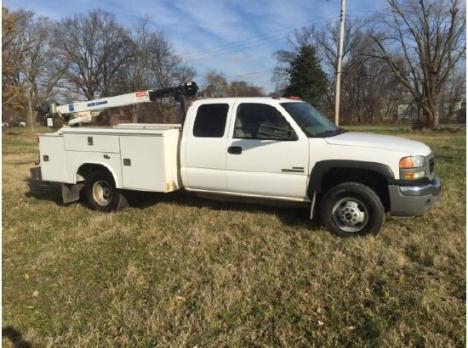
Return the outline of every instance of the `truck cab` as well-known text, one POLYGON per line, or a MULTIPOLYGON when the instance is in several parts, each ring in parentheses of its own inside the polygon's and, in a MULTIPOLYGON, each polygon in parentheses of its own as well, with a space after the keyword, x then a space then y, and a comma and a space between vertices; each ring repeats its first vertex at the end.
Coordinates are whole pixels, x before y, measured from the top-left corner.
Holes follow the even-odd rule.
POLYGON ((184 187, 189 191, 216 192, 220 194, 303 202, 310 202, 312 217, 317 208, 323 220, 337 234, 345 236, 378 230, 384 219, 384 211, 396 216, 407 216, 420 215, 432 206, 440 192, 440 181, 434 171, 434 157, 429 147, 419 142, 397 137, 345 131, 337 127, 310 105, 302 101, 283 98, 216 98, 195 101, 189 109, 183 132, 181 147, 181 174, 184 187))
MULTIPOLYGON (((301 203, 310 206, 310 217, 317 215, 334 234, 345 237, 379 232, 387 212, 396 216, 420 215, 433 205, 440 193, 440 180, 435 174, 434 157, 429 147, 419 142, 398 137, 352 132, 337 127, 312 106, 300 100, 281 98, 249 98, 216 98, 194 100, 188 108, 182 125, 124 125, 110 130, 82 128, 78 131, 66 127, 54 135, 62 139, 54 146, 40 146, 41 162, 46 156, 50 167, 50 152, 58 152, 54 157, 66 164, 47 173, 55 174, 51 180, 42 174, 42 180, 63 182, 69 194, 76 197, 76 191, 84 189, 91 207, 103 211, 113 210, 121 206, 121 189, 167 192, 182 189, 202 194, 214 194, 219 196, 301 203), (90 146, 88 142, 98 135, 105 136, 90 146), (64 179, 57 178, 57 173, 63 173, 64 179)), ((45 135, 40 142, 47 140, 45 135)))
POLYGON ((308 138, 276 99, 268 98, 224 98, 222 99, 205 99, 194 102, 189 109, 183 130, 181 148, 181 174, 185 189, 195 191, 215 191, 226 194, 278 199, 278 200, 307 201, 307 185, 310 159, 308 138))

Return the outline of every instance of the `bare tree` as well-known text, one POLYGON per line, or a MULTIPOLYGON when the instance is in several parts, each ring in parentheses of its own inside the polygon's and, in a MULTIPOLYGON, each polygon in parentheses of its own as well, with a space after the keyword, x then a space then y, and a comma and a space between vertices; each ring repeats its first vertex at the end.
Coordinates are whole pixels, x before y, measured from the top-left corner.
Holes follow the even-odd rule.
POLYGON ((440 97, 439 104, 439 111, 440 121, 449 122, 456 121, 454 122, 459 122, 458 117, 459 112, 462 108, 462 105, 465 99, 466 89, 466 78, 464 70, 458 69, 451 73, 446 82, 440 97))
MULTIPOLYGON (((150 17, 144 17, 139 19, 131 34, 133 54, 120 71, 125 75, 119 88, 122 93, 135 90, 153 88, 163 88, 173 86, 191 80, 195 74, 194 70, 183 64, 181 60, 175 53, 170 43, 162 33, 155 32, 150 30, 150 17)), ((132 108, 131 113, 133 122, 137 122, 139 118, 148 118, 143 113, 160 113, 165 111, 161 101, 152 107, 137 105, 132 108)))
POLYGON ((78 86, 87 99, 92 99, 96 97, 111 95, 117 81, 121 78, 120 71, 133 54, 133 44, 128 31, 116 22, 113 14, 100 10, 95 10, 86 15, 80 14, 62 20, 54 33, 54 44, 61 59, 69 65, 65 76, 70 83, 78 86))
POLYGON ((250 84, 245 81, 233 81, 229 84, 227 92, 227 96, 232 97, 247 97, 264 96, 265 94, 263 90, 263 88, 250 84))
POLYGON ((264 96, 265 94, 262 88, 249 83, 245 81, 239 80, 228 82, 224 75, 215 71, 208 71, 205 78, 205 83, 202 89, 199 94, 204 97, 243 97, 264 96))
MULTIPOLYGON (((374 58, 368 55, 368 51, 377 44, 371 38, 373 32, 368 21, 361 19, 347 19, 345 35, 342 72, 343 73, 342 96, 343 119, 347 122, 373 122, 379 120, 392 120, 397 106, 401 101, 402 90, 400 82, 396 79, 391 70, 382 60, 374 58)), ((335 100, 334 96, 335 92, 334 83, 338 58, 337 49, 339 38, 339 28, 338 23, 329 23, 324 29, 318 29, 307 27, 295 32, 287 38, 290 50, 277 51, 275 55, 279 63, 275 69, 273 81, 277 83, 277 91, 283 89, 287 82, 288 66, 294 59, 296 50, 303 45, 310 45, 318 48, 324 71, 328 74, 330 83, 321 106, 322 111, 330 115, 333 114, 335 100)))
POLYGON ((227 95, 229 85, 224 75, 220 73, 213 71, 209 71, 206 75, 204 88, 200 91, 200 95, 206 97, 226 97, 227 95))
POLYGON ((413 97, 418 106, 418 119, 424 120, 424 126, 435 128, 439 127, 439 117, 437 107, 439 97, 445 83, 458 62, 463 58, 465 51, 465 21, 459 0, 421 0, 417 1, 403 0, 388 0, 391 13, 386 16, 382 33, 372 37, 377 44, 377 48, 372 55, 381 59, 387 63, 395 75, 413 97))
POLYGON ((343 108, 348 121, 352 121, 371 123, 378 121, 393 121, 393 115, 398 105, 401 101, 402 91, 402 86, 387 66, 377 59, 365 59, 354 65, 353 69, 349 69, 346 64, 344 67, 346 72, 343 76, 343 108))
MULTIPOLYGON (((365 53, 369 49, 370 41, 369 31, 366 21, 359 19, 349 19, 346 21, 342 71, 342 100, 343 118, 345 122, 372 122, 383 115, 382 104, 388 101, 388 92, 381 89, 382 81, 390 80, 386 74, 389 69, 382 69, 383 63, 378 63, 374 58, 373 62, 365 53)), ((325 69, 333 82, 328 91, 323 108, 329 114, 334 114, 335 90, 334 86, 338 59, 337 52, 339 37, 339 23, 329 23, 325 28, 314 33, 314 39, 319 49, 325 69)))
POLYGON ((53 30, 53 23, 46 18, 42 17, 37 18, 33 12, 19 10, 11 13, 4 8, 5 26, 3 48, 4 68, 3 72, 4 92, 6 92, 7 100, 3 99, 5 108, 16 98, 22 110, 26 110, 26 120, 28 125, 33 127, 36 120, 35 117, 34 106, 54 94, 56 84, 64 72, 63 64, 57 60, 50 46, 50 37, 49 32, 53 30), (17 92, 11 94, 12 90, 17 92))
MULTIPOLYGON (((345 35, 343 50, 343 74, 350 71, 357 65, 361 64, 365 58, 363 52, 366 48, 368 41, 366 37, 366 21, 359 19, 354 20, 347 20, 345 27, 345 35)), ((322 58, 330 74, 336 75, 336 72, 338 60, 338 54, 337 54, 339 38, 339 22, 335 23, 328 23, 324 30, 316 31, 314 34, 314 41, 319 48, 320 46, 322 58)))
MULTIPOLYGON (((35 121, 33 109, 36 104, 51 98, 71 100, 83 98, 92 99, 97 97, 114 95, 140 89, 168 87, 191 80, 195 75, 195 71, 184 63, 175 53, 170 43, 163 34, 149 30, 149 18, 142 18, 132 32, 118 24, 114 16, 106 11, 90 11, 87 15, 79 14, 62 20, 57 24, 45 18, 36 18, 33 12, 20 10, 12 12, 2 7, 3 19, 2 27, 3 89, 3 111, 8 110, 4 115, 18 114, 26 110, 28 124, 33 125, 35 121)), ((154 110, 166 107, 163 102, 143 110, 136 110, 134 120, 143 113, 142 118, 147 119, 155 114, 154 110)))
POLYGON ((50 46, 50 37, 49 33, 53 30, 55 24, 43 17, 36 18, 26 27, 24 35, 26 41, 29 42, 30 49, 24 58, 23 67, 23 86, 28 104, 27 123, 33 126, 36 121, 35 113, 33 110, 34 106, 52 97, 57 91, 57 83, 63 76, 67 67, 66 63, 56 58, 54 49, 50 46))
POLYGON ((2 93, 2 99, 3 119, 8 118, 11 122, 11 115, 23 111, 26 104, 22 86, 22 73, 24 65, 24 58, 31 49, 29 42, 25 40, 24 35, 25 29, 34 16, 33 12, 21 10, 11 12, 6 8, 2 6, 2 93))

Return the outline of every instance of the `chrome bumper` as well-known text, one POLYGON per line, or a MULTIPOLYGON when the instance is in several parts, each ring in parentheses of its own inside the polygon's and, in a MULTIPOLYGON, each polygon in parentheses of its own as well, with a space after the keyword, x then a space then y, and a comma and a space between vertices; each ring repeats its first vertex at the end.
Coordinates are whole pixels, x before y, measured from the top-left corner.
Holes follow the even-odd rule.
POLYGON ((439 177, 435 177, 429 183, 417 186, 411 186, 389 185, 390 210, 392 216, 416 216, 421 215, 426 211, 431 208, 440 196, 441 188, 441 182, 439 177))

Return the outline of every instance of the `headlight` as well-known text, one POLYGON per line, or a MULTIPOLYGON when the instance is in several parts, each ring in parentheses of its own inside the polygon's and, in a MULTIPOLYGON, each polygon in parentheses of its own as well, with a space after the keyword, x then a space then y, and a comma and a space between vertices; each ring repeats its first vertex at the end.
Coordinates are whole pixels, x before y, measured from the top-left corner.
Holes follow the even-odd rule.
POLYGON ((399 165, 400 169, 408 169, 412 168, 423 167, 425 163, 425 160, 424 156, 407 156, 409 157, 404 157, 400 160, 399 165))
POLYGON ((400 160, 399 164, 400 172, 400 178, 406 180, 415 180, 423 178, 425 175, 425 160, 424 156, 407 156, 409 157, 404 157, 400 160))

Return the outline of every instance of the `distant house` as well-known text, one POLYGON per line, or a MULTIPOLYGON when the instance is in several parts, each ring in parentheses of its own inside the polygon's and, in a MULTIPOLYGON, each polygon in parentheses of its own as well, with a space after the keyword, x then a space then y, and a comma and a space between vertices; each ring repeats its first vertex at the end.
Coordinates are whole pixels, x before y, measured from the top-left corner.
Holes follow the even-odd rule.
MULTIPOLYGON (((463 99, 458 100, 460 101, 452 102, 448 101, 447 99, 442 97, 440 101, 438 106, 439 118, 441 122, 455 122, 459 121, 460 117, 460 112, 466 108, 466 101, 463 99)), ((418 109, 416 104, 413 100, 409 100, 407 98, 405 102, 398 104, 396 112, 397 114, 396 121, 407 123, 405 122, 411 123, 417 121, 418 115, 418 109)))
POLYGON ((108 110, 110 111, 109 119, 109 123, 111 126, 115 126, 119 124, 126 123, 131 123, 132 121, 128 111, 127 113, 124 109, 120 108, 117 108, 119 109, 108 110))
POLYGON ((417 121, 418 113, 416 102, 412 101, 411 102, 403 103, 398 104, 396 112, 397 112, 397 115, 396 120, 400 122, 405 122, 411 123, 417 121))
POLYGON ((111 117, 110 120, 110 124, 111 126, 115 126, 124 123, 132 123, 132 120, 129 118, 125 118, 111 117))

